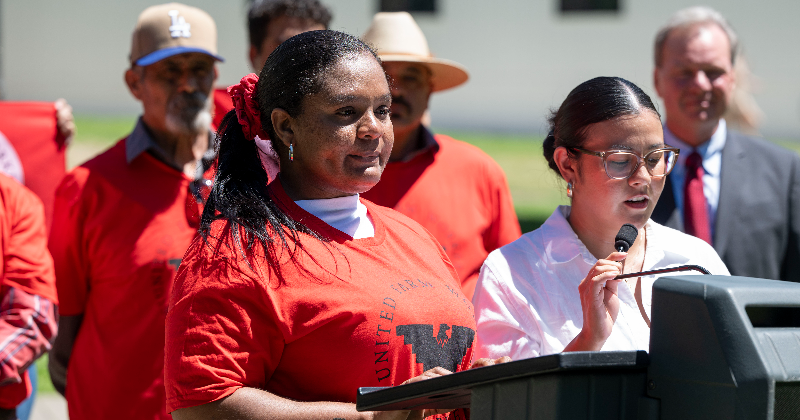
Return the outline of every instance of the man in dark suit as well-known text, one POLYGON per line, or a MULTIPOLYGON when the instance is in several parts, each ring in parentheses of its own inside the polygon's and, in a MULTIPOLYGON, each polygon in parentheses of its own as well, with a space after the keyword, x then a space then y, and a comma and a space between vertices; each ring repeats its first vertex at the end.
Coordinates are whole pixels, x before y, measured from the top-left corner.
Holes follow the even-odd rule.
POLYGON ((664 128, 665 143, 682 149, 678 163, 667 179, 664 191, 652 216, 655 221, 697 236, 712 244, 733 275, 800 281, 800 158, 797 154, 757 138, 729 130, 723 117, 736 82, 733 67, 738 45, 736 34, 718 12, 704 7, 694 7, 677 12, 656 36, 654 81, 657 92, 664 102, 666 117, 664 128))

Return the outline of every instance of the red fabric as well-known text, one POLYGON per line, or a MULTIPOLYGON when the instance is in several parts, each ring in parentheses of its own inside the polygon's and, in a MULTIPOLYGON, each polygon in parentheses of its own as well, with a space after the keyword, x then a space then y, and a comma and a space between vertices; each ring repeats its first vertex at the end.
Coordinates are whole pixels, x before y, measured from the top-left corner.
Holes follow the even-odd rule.
POLYGON ((30 394, 31 388, 30 381, 24 369, 38 357, 50 348, 50 342, 56 332, 53 303, 57 303, 53 261, 47 249, 44 209, 41 201, 35 194, 12 178, 0 174, 0 246, 4 263, 0 266, 2 302, 0 306, 0 340, 3 344, 0 353, 0 408, 14 408, 30 394), (48 300, 40 300, 40 296, 48 300))
POLYGON ((238 121, 242 127, 243 133, 246 139, 254 140, 256 136, 262 139, 268 139, 269 137, 263 129, 261 122, 261 115, 258 103, 255 98, 255 91, 258 80, 258 76, 252 73, 241 79, 239 84, 228 87, 228 92, 231 97, 237 117, 238 121))
POLYGON ((27 368, 39 357, 51 349, 51 343, 57 332, 57 318, 54 304, 46 298, 28 293, 20 289, 3 285, 0 289, 1 300, 0 307, 0 341, 4 344, 0 351, 0 408, 10 409, 17 406, 31 394, 31 384, 27 377, 27 368))
POLYGON ((22 378, 22 382, 16 384, 8 385, 0 387, 0 408, 7 409, 12 409, 16 407, 29 396, 32 390, 32 387, 28 373, 24 370, 22 378))
POLYGON ((56 111, 53 102, 12 102, 0 101, 0 130, 14 147, 21 161, 25 175, 25 185, 35 193, 43 202, 45 211, 46 227, 51 226, 53 202, 56 188, 66 172, 66 149, 64 145, 64 140, 58 133, 56 122, 56 111))
MULTIPOLYGON (((173 289, 167 321, 166 372, 168 411, 194 406, 223 398, 242 387, 256 387, 293 400, 355 402, 358 386, 395 386, 437 364, 460 371, 468 367, 472 356, 475 327, 471 302, 460 292, 455 270, 434 238, 419 225, 401 214, 363 200, 375 226, 375 237, 354 240, 293 204, 276 181, 270 185, 276 200, 290 216, 332 240, 327 247, 307 235, 299 234, 304 251, 296 252, 297 266, 282 257, 282 272, 286 283, 281 284, 262 256, 243 261, 223 220, 214 223, 209 246, 197 237, 186 254, 173 289), (449 355, 448 362, 442 362, 441 355, 449 355), (421 350, 413 341, 429 347, 421 350)), ((464 418, 461 412, 450 418, 464 418)))
POLYGON ((490 252, 520 237, 521 231, 503 171, 492 159, 478 148, 443 135, 434 135, 440 150, 431 149, 405 162, 392 162, 388 163, 378 184, 362 196, 380 205, 393 208, 420 223, 441 243, 458 272, 464 293, 471 299, 481 265, 490 252))
POLYGON ((213 124, 212 128, 217 131, 223 119, 227 113, 233 109, 233 103, 231 98, 227 91, 227 88, 218 88, 213 91, 214 111, 213 124))
POLYGON ((702 157, 695 151, 686 158, 686 177, 684 187, 684 225, 686 233, 692 235, 712 244, 710 224, 707 206, 702 179, 704 172, 702 165, 702 157))
POLYGON ((0 174, 0 242, 0 247, 3 253, 2 285, 18 288, 28 293, 44 297, 54 303, 58 304, 52 258, 47 248, 47 234, 45 230, 44 209, 41 200, 28 189, 10 177, 0 174))
POLYGON ((124 139, 106 152, 70 172, 57 191, 54 223, 50 238, 50 247, 55 263, 60 310, 63 315, 84 315, 69 363, 66 390, 70 419, 168 419, 163 385, 164 329, 168 295, 178 264, 196 231, 196 201, 188 200, 190 178, 147 154, 143 153, 127 164, 124 139))

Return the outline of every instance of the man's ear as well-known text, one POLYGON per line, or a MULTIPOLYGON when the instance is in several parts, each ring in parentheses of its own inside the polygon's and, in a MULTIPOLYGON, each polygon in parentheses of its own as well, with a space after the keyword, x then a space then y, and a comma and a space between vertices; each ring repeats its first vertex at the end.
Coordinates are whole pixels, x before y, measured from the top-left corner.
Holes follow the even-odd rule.
POLYGON ((126 83, 131 93, 136 99, 141 100, 142 78, 142 73, 141 69, 131 68, 125 71, 124 78, 126 83))
POLYGON ((259 56, 259 52, 257 48, 255 46, 251 45, 249 49, 248 56, 250 65, 253 70, 255 74, 260 74, 261 69, 257 68, 256 67, 255 63, 256 63, 255 59, 259 56))
POLYGON ((275 134, 284 146, 288 148, 292 144, 295 142, 293 130, 293 118, 284 110, 280 108, 274 108, 271 114, 271 120, 275 134))
POLYGON ((660 84, 660 71, 658 67, 655 67, 653 71, 653 82, 655 90, 659 97, 663 98, 663 96, 661 92, 662 88, 660 84))
POLYGON ((570 157, 568 150, 564 147, 557 147, 554 152, 553 158, 560 172, 563 179, 568 182, 575 184, 578 178, 577 164, 577 160, 570 157))

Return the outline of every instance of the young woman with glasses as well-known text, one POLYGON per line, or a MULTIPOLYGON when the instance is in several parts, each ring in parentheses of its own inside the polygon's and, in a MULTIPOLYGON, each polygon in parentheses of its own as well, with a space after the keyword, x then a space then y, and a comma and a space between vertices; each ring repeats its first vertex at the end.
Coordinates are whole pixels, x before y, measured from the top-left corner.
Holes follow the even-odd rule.
POLYGON ((551 168, 564 179, 571 206, 559 206, 540 228, 493 252, 483 265, 473 299, 478 331, 477 356, 508 355, 514 360, 566 351, 611 350, 648 350, 652 283, 654 276, 614 280, 617 275, 687 264, 700 265, 715 274, 728 274, 727 269, 711 246, 701 240, 655 223, 649 218, 664 187, 666 176, 673 167, 679 151, 664 144, 660 117, 650 98, 633 83, 617 77, 600 77, 585 82, 575 88, 549 120, 551 130, 544 142, 544 154, 551 168), (621 226, 626 223, 634 226, 639 232, 628 252, 615 252, 615 238, 621 226))

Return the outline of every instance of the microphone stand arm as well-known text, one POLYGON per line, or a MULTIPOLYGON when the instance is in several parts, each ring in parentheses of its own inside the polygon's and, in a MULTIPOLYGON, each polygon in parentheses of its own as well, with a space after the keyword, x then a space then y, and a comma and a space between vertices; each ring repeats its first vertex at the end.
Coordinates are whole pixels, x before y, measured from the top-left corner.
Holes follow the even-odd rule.
POLYGON ((628 274, 620 275, 614 278, 614 280, 619 280, 628 278, 659 274, 682 271, 694 270, 706 275, 712 274, 704 268, 698 265, 684 265, 682 266, 668 268, 628 274))

